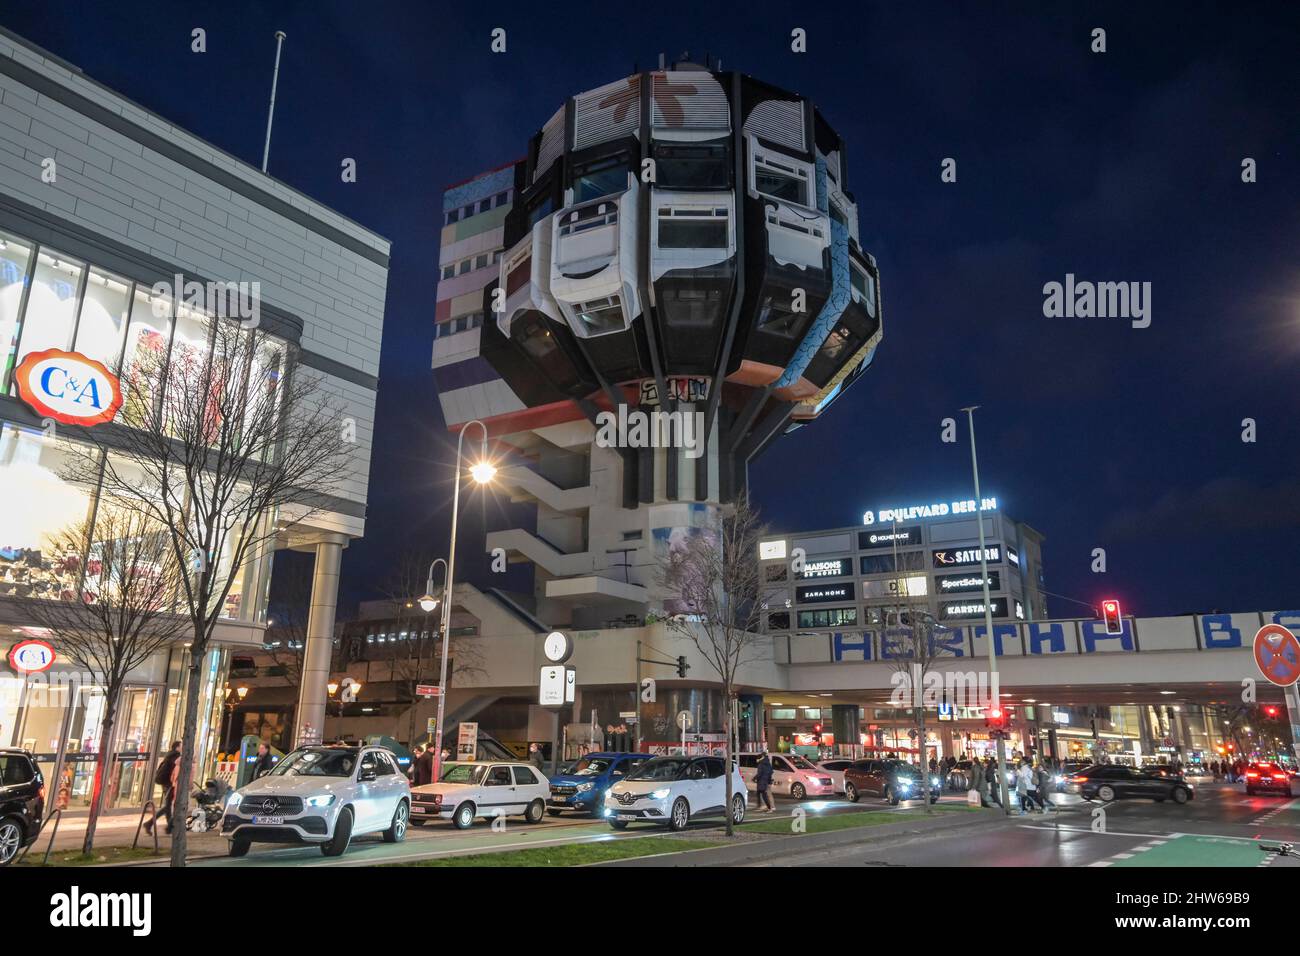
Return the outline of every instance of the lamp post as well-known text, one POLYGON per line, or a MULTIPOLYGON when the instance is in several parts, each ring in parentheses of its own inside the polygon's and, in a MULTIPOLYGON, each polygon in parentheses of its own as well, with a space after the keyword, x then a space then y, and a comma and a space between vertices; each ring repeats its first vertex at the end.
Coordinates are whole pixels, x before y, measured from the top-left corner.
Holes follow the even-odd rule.
MULTIPOLYGON (((440 605, 441 599, 434 595, 434 569, 438 564, 442 564, 444 569, 444 581, 448 580, 448 565, 446 560, 442 558, 437 558, 429 565, 425 592, 418 600, 419 606, 426 615, 426 628, 429 615, 440 605)), ((439 700, 437 705, 438 711, 434 734, 430 734, 429 746, 435 750, 433 758, 435 770, 438 769, 441 747, 441 737, 442 733, 441 690, 440 686, 439 700)), ((446 645, 443 644, 442 656, 445 661, 446 655, 446 645)))
POLYGON ((225 711, 220 742, 220 748, 224 751, 230 722, 236 705, 244 700, 249 692, 249 688, 242 685, 232 691, 237 695, 238 701, 230 699, 232 689, 226 684, 225 691, 225 711))
MULTIPOLYGON (((1002 710, 993 626, 985 539, 973 418, 973 412, 980 406, 972 406, 960 409, 968 414, 977 523, 979 530, 980 563, 981 567, 990 676, 990 685, 993 709, 1002 710)), ((1005 742, 999 729, 996 744, 997 766, 997 782, 1001 804, 1005 814, 1010 815, 1009 797, 1006 777, 1005 742)))
POLYGON ((441 740, 445 731, 444 724, 449 633, 453 594, 453 582, 463 444, 464 436, 471 426, 476 425, 482 430, 482 438, 479 461, 471 466, 470 472, 475 482, 481 485, 489 483, 495 475, 497 468, 488 460, 487 447, 488 432, 486 426, 482 421, 476 419, 465 423, 458 435, 453 493, 453 506, 449 550, 447 559, 441 618, 441 651, 439 689, 435 732, 439 736, 433 759, 433 780, 439 780, 441 772, 441 740))

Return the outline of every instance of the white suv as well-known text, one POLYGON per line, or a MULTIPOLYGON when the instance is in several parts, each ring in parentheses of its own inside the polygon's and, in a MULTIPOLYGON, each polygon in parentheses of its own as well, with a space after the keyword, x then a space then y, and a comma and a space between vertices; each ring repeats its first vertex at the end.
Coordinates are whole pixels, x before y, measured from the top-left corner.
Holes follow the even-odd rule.
POLYGON ((549 780, 533 765, 523 762, 487 761, 483 762, 455 762, 444 765, 439 782, 418 787, 412 791, 414 822, 419 826, 427 819, 435 817, 452 820, 457 828, 468 829, 478 817, 492 818, 508 815, 523 815, 527 823, 536 824, 542 820, 550 790, 549 780))
MULTIPOLYGON (((809 796, 832 796, 836 793, 833 774, 818 767, 798 754, 769 754, 773 770, 771 789, 773 793, 789 796, 801 800, 809 796)), ((740 771, 749 786, 753 786, 760 754, 754 753, 739 755, 740 771)))
MULTIPOLYGON (((727 811, 724 759, 720 757, 661 756, 647 761, 626 778, 606 790, 604 813, 613 829, 624 829, 629 822, 645 822, 666 825, 674 831, 684 830, 693 817, 723 816, 727 811)), ((733 768, 731 818, 737 824, 743 822, 747 801, 746 784, 739 771, 733 768)))
POLYGON ((296 749, 278 762, 271 771, 232 794, 226 806, 221 833, 229 839, 229 856, 244 857, 253 842, 317 844, 325 856, 343 855, 355 833, 381 832, 385 843, 404 841, 410 816, 410 787, 392 752, 380 747, 313 746, 296 749))

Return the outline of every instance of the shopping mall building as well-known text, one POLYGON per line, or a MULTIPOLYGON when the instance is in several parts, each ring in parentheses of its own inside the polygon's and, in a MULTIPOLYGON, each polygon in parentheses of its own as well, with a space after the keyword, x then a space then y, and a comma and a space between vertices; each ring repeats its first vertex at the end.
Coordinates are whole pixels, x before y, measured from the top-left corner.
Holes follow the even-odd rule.
MULTIPOLYGON (((348 476, 309 521, 283 530, 274 546, 315 552, 310 636, 331 638, 341 549, 363 532, 389 248, 388 241, 85 76, 79 69, 7 32, 0 32, 0 391, 0 744, 35 752, 61 806, 85 806, 96 760, 109 756, 108 807, 140 806, 158 753, 179 734, 188 662, 184 645, 173 646, 130 674, 112 740, 98 739, 104 695, 62 652, 57 637, 34 626, 30 602, 73 599, 88 555, 58 550, 52 542, 57 532, 95 519, 100 488, 68 481, 66 464, 114 446, 113 423, 101 423, 93 445, 80 425, 50 425, 20 394, 17 372, 25 357, 56 349, 117 379, 145 350, 208 349, 213 318, 179 301, 159 310, 150 295, 155 283, 259 283, 261 327, 295 366, 313 374, 356 427, 348 476)), ((217 555, 219 573, 235 577, 201 673, 200 768, 207 765, 225 704, 227 662, 233 651, 262 646, 273 552, 267 548, 238 569, 217 555)), ((304 690, 306 712, 323 713, 325 691, 304 690)))

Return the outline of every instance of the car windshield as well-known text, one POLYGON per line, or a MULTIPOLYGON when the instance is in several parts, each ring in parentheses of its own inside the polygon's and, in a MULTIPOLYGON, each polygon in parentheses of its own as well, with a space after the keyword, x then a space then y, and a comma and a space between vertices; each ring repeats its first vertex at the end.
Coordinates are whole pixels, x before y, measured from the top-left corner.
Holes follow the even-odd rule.
POLYGON ((357 762, 358 750, 351 748, 311 749, 294 751, 281 760, 269 771, 268 776, 311 776, 349 778, 357 762))
POLYGON ((612 760, 605 758, 583 758, 578 761, 570 773, 583 776, 597 776, 605 772, 611 766, 612 760))
POLYGON ((919 770, 911 764, 899 761, 892 764, 892 769, 897 775, 919 778, 920 774, 919 770))
POLYGON ((440 782, 455 784, 480 784, 486 770, 486 766, 481 764, 453 763, 445 767, 440 778, 440 782))
POLYGON ((792 754, 787 756, 795 768, 803 770, 813 770, 817 769, 812 763, 802 756, 796 754, 792 754))
POLYGON ((675 780, 682 774, 689 763, 689 759, 674 757, 655 758, 645 762, 626 779, 633 780, 675 780))

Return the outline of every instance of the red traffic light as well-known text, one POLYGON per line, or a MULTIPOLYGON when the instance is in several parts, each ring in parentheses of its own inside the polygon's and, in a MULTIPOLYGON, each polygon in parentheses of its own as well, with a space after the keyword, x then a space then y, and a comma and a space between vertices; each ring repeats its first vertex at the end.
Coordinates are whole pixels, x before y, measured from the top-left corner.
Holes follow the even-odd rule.
POLYGON ((821 733, 822 729, 822 725, 819 723, 815 723, 813 729, 815 733, 821 733))
POLYGON ((1265 712, 1268 717, 1276 717, 1278 713, 1278 707, 1270 705, 1264 708, 1265 712))
POLYGON ((1102 601, 1101 608, 1106 634, 1123 634, 1122 613, 1119 602, 1114 599, 1107 599, 1102 601))
POLYGON ((992 708, 989 715, 991 719, 996 720, 1000 720, 1003 714, 1002 710, 998 708, 992 708))

